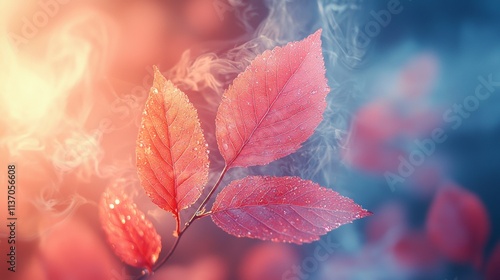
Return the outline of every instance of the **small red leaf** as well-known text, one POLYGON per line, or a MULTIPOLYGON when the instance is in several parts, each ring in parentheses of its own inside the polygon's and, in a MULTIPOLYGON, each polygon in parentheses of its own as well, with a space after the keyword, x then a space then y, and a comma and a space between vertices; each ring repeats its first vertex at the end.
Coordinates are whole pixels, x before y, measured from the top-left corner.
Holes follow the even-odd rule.
POLYGON ((320 236, 342 225, 367 216, 371 214, 349 199, 329 189, 322 187, 314 182, 295 177, 266 177, 254 176, 235 181, 222 190, 216 199, 212 211, 212 219, 215 224, 230 234, 240 237, 244 236, 252 238, 301 244, 318 240, 320 236))
POLYGON ((119 180, 112 186, 105 191, 101 200, 99 208, 101 223, 106 234, 108 241, 112 246, 115 252, 123 262, 135 267, 146 268, 151 271, 153 265, 158 258, 161 248, 161 239, 150 221, 146 219, 144 214, 139 210, 134 202, 130 199, 120 186, 126 182, 119 180))
POLYGON ((293 153, 310 137, 322 119, 322 115, 326 107, 325 98, 329 90, 325 76, 325 70, 321 47, 320 30, 302 41, 290 43, 283 47, 278 47, 257 57, 243 73, 238 76, 224 94, 216 118, 216 132, 218 147, 228 167, 240 166, 245 167, 256 165, 263 165, 293 153))
POLYGON ((462 188, 450 185, 442 187, 438 192, 430 208, 427 219, 427 233, 429 238, 440 252, 449 259, 456 262, 463 263, 470 262, 478 267, 481 265, 481 261, 483 250, 490 232, 490 224, 486 209, 476 195, 462 188))
POLYGON ((209 162, 206 142, 200 124, 196 110, 183 92, 178 89, 169 81, 164 78, 157 68, 155 68, 154 83, 152 88, 143 113, 142 122, 138 137, 136 150, 138 173, 142 186, 155 204, 167 211, 171 212, 178 218, 179 211, 188 207, 198 199, 208 178, 209 162))

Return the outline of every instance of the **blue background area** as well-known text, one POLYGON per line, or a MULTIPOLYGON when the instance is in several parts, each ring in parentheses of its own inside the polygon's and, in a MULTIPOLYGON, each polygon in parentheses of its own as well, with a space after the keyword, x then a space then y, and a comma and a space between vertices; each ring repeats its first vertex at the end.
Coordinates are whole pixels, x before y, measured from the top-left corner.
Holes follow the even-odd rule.
MULTIPOLYGON (((478 76, 486 77, 491 74, 496 82, 500 80, 500 3, 496 1, 453 1, 401 1, 401 12, 393 15, 386 27, 381 27, 379 34, 373 36, 365 54, 356 65, 345 62, 342 66, 348 74, 346 81, 355 80, 359 87, 360 93, 351 104, 353 112, 370 102, 377 99, 370 85, 377 82, 383 72, 393 73, 414 55, 423 52, 433 53, 440 61, 440 74, 428 98, 438 113, 451 108, 456 103, 461 104, 465 97, 473 94, 478 83, 478 76)), ((500 210, 498 203, 500 196, 499 162, 500 150, 500 88, 497 88, 487 100, 480 103, 479 108, 470 115, 457 129, 453 129, 450 123, 442 123, 436 126, 444 129, 448 137, 445 142, 437 146, 436 153, 428 157, 425 164, 436 159, 440 159, 447 179, 476 194, 486 206, 492 226, 485 252, 486 257, 490 254, 494 246, 500 239, 500 210)), ((414 227, 423 227, 432 198, 428 199, 416 196, 405 188, 410 188, 406 183, 399 184, 393 192, 381 176, 375 176, 356 169, 347 167, 347 175, 338 175, 345 170, 334 172, 335 176, 341 176, 339 184, 335 188, 339 188, 367 208, 372 210, 392 201, 402 201, 409 211, 409 218, 414 227)), ((461 265, 449 262, 442 271, 406 277, 420 279, 480 279, 480 274, 468 265, 461 265)), ((356 11, 362 30, 365 26, 363 22, 367 23, 374 20, 372 13, 387 9, 388 0, 360 4, 363 9, 356 11)), ((331 233, 343 246, 352 240, 353 229, 347 226, 331 233)), ((356 250, 364 241, 357 241, 345 250, 356 250)), ((367 221, 357 222, 360 235, 367 221)), ((384 275, 390 279, 399 279, 394 275, 384 275)), ((359 275, 360 279, 385 279, 383 278, 364 278, 359 275)))

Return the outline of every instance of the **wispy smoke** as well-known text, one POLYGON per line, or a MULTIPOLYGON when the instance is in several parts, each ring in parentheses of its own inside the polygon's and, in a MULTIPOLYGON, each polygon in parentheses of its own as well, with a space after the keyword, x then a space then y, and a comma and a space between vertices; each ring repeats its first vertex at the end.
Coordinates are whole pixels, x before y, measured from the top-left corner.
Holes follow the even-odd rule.
MULTIPOLYGON (((99 194, 107 181, 123 176, 134 178, 134 148, 138 119, 148 88, 147 84, 131 94, 116 93, 114 88, 107 86, 106 74, 117 46, 117 27, 111 16, 92 6, 80 4, 79 8, 64 10, 66 6, 58 6, 58 15, 49 18, 50 22, 22 44, 12 40, 12 34, 23 35, 12 28, 12 21, 19 26, 19 18, 10 15, 21 6, 9 0, 1 4, 0 57, 3 74, 0 78, 0 107, 6 116, 2 121, 0 147, 8 151, 7 159, 23 163, 25 172, 34 174, 49 173, 36 183, 30 181, 29 192, 32 198, 28 201, 43 214, 59 218, 70 215, 80 204, 89 202, 88 198, 78 195, 78 186, 68 187, 67 176, 92 186, 99 194), (117 117, 107 118, 103 112, 113 112, 117 117), (110 153, 110 147, 122 149, 110 153), (60 189, 69 189, 62 196, 60 189), (25 163, 27 158, 34 159, 29 164, 25 163), (123 131, 123 135, 108 134, 123 131), (44 165, 43 172, 36 169, 44 165)), ((187 48, 173 68, 164 70, 167 77, 193 97, 198 108, 213 118, 223 92, 236 76, 244 70, 256 56, 273 47, 304 38, 319 28, 323 28, 323 43, 329 82, 332 89, 324 121, 313 136, 297 154, 266 168, 266 173, 287 173, 305 177, 330 186, 333 169, 336 165, 337 149, 345 133, 349 117, 347 107, 355 89, 355 85, 344 77, 361 59, 364 51, 351 48, 355 39, 356 23, 353 19, 358 3, 339 1, 292 1, 268 0, 259 5, 251 1, 229 0, 244 32, 237 38, 200 43, 205 52, 199 53, 187 48), (259 22, 255 22, 262 14, 266 16, 259 22)), ((215 144, 213 122, 206 122, 206 136, 209 143, 215 144)), ((32 12, 42 11, 35 1, 31 1, 32 12)), ((213 167, 221 163, 221 158, 212 155, 213 167)), ((242 176, 249 171, 233 172, 232 177, 242 176)))

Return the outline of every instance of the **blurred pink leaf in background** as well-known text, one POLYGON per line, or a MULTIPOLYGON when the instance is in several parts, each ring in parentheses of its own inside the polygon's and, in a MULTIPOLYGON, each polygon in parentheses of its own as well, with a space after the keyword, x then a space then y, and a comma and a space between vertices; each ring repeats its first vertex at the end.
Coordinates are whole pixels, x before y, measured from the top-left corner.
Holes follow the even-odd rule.
POLYGON ((474 265, 478 268, 482 265, 482 259, 483 251, 490 233, 490 223, 487 211, 485 207, 477 195, 463 188, 452 183, 448 183, 440 188, 435 196, 427 216, 426 230, 429 238, 441 254, 453 262, 464 263, 470 263, 474 265))
POLYGON ((240 264, 238 276, 240 280, 270 280, 281 279, 283 275, 286 271, 291 269, 292 266, 299 264, 300 260, 298 253, 290 244, 271 243, 267 242, 258 244, 249 249, 243 256, 243 258, 240 264))
POLYGON ((488 260, 486 264, 485 271, 485 276, 486 280, 493 280, 500 279, 500 242, 497 242, 497 243, 488 260))
POLYGON ((403 267, 418 270, 429 270, 436 267, 439 263, 439 257, 434 246, 423 231, 413 230, 407 230, 397 238, 391 249, 395 261, 403 267))

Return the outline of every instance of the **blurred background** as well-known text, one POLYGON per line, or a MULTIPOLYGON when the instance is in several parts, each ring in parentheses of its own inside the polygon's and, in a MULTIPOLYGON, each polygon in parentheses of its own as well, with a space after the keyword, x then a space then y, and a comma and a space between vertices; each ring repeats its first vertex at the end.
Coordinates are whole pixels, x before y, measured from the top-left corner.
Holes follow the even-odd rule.
MULTIPOLYGON (((118 179, 124 179, 136 202, 162 236, 164 251, 173 244, 174 219, 150 202, 137 182, 134 151, 140 116, 152 82, 152 65, 157 65, 167 78, 188 94, 198 111, 209 144, 212 178, 223 165, 213 134, 215 113, 224 89, 257 55, 268 49, 301 39, 322 27, 323 50, 331 92, 322 124, 298 152, 267 166, 230 171, 223 184, 247 174, 295 175, 312 180, 352 198, 375 215, 336 229, 317 242, 301 246, 256 241, 227 235, 206 218, 192 225, 172 259, 150 279, 224 280, 377 279, 500 279, 500 181, 499 177, 500 137, 500 5, 496 1, 326 0, 184 0, 36 0, 22 1, 4 0, 0 2, 0 150, 2 166, 17 164, 17 273, 8 273, 5 254, 2 258, 1 279, 132 279, 142 272, 120 262, 107 243, 99 221, 97 205, 105 188, 118 179)), ((8 227, 1 226, 0 244, 2 255, 7 249, 8 227)), ((0 201, 0 219, 7 220, 6 188, 0 201)))

